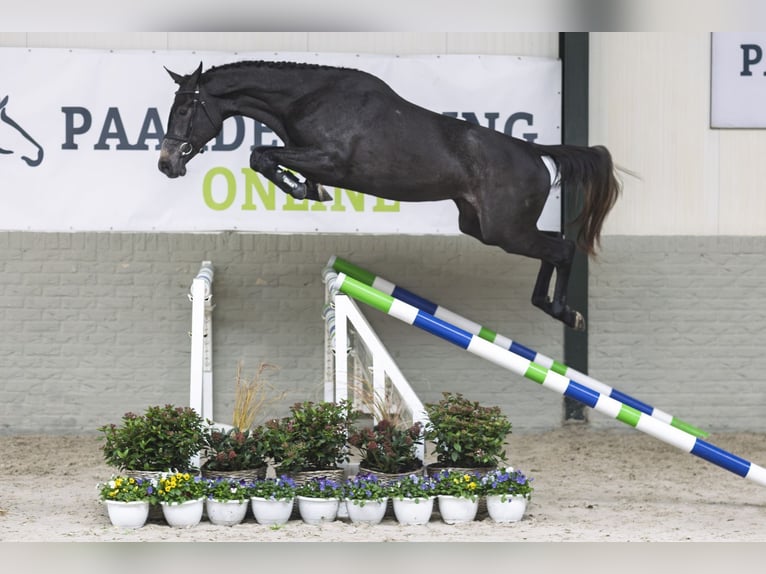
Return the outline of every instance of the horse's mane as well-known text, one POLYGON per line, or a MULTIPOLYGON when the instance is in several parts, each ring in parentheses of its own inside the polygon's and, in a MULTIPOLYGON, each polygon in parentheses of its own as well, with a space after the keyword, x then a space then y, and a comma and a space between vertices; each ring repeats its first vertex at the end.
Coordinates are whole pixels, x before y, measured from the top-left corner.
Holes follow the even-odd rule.
POLYGON ((350 68, 341 68, 332 66, 316 64, 285 61, 275 61, 251 60, 249 61, 241 61, 229 63, 209 68, 205 73, 233 69, 257 67, 262 68, 287 69, 324 69, 331 70, 346 69, 350 70, 350 68))

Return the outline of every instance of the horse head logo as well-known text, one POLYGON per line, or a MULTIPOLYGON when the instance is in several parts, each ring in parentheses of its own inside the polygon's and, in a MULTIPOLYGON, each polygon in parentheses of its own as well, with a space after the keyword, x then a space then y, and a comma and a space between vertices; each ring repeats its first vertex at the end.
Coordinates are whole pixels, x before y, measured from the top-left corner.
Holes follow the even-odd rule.
POLYGON ((7 104, 10 97, 6 95, 0 102, 0 156, 7 155, 20 154, 21 159, 31 167, 36 167, 43 161, 44 151, 42 147, 16 122, 7 114, 7 104))

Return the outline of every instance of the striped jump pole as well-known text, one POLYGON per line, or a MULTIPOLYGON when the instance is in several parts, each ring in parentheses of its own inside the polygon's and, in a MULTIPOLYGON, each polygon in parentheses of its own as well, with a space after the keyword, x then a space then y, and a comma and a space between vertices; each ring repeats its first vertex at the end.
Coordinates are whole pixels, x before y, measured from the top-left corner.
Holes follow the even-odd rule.
POLYGON ((329 261, 328 266, 378 290, 465 330, 507 350, 557 373, 582 385, 614 399, 694 436, 705 438, 708 433, 665 412, 617 390, 585 374, 474 322, 364 269, 344 259, 334 256, 329 261))
POLYGON ((353 278, 344 273, 336 274, 328 271, 325 275, 327 285, 334 285, 334 289, 402 321, 448 341, 471 353, 588 406, 601 413, 616 419, 658 439, 759 484, 766 486, 766 469, 730 453, 680 429, 669 425, 613 398, 600 393, 530 360, 490 342, 461 328, 353 278))

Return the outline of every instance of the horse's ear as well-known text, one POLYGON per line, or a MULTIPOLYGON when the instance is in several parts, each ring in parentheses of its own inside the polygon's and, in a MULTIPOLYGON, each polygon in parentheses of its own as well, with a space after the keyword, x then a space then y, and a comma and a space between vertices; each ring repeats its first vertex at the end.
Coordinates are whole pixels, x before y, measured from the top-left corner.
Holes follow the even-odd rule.
POLYGON ((180 75, 173 72, 166 67, 164 67, 165 69, 174 81, 176 83, 180 85, 183 81, 184 77, 180 75))
POLYGON ((6 105, 9 98, 9 96, 7 95, 1 100, 0 101, 0 108, 2 108, 6 105))
POLYGON ((203 65, 202 61, 200 61, 200 63, 198 67, 192 75, 191 77, 194 79, 195 83, 198 81, 202 73, 203 65))

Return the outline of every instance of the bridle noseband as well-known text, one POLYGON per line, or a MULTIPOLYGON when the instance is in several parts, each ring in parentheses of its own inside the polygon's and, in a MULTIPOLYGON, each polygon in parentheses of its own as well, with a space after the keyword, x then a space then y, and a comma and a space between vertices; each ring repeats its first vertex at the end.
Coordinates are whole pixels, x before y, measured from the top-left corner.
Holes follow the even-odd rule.
MULTIPOLYGON (((179 89, 175 95, 192 95, 193 97, 190 118, 184 135, 180 137, 174 135, 166 134, 165 139, 181 142, 179 149, 182 156, 188 156, 193 152, 194 148, 190 140, 192 136, 194 125, 194 120, 196 116, 198 106, 201 107, 212 127, 216 128, 217 124, 211 116, 210 111, 206 105, 205 94, 198 83, 193 90, 185 90, 179 89)), ((200 148, 199 153, 204 153, 204 143, 200 148)))

